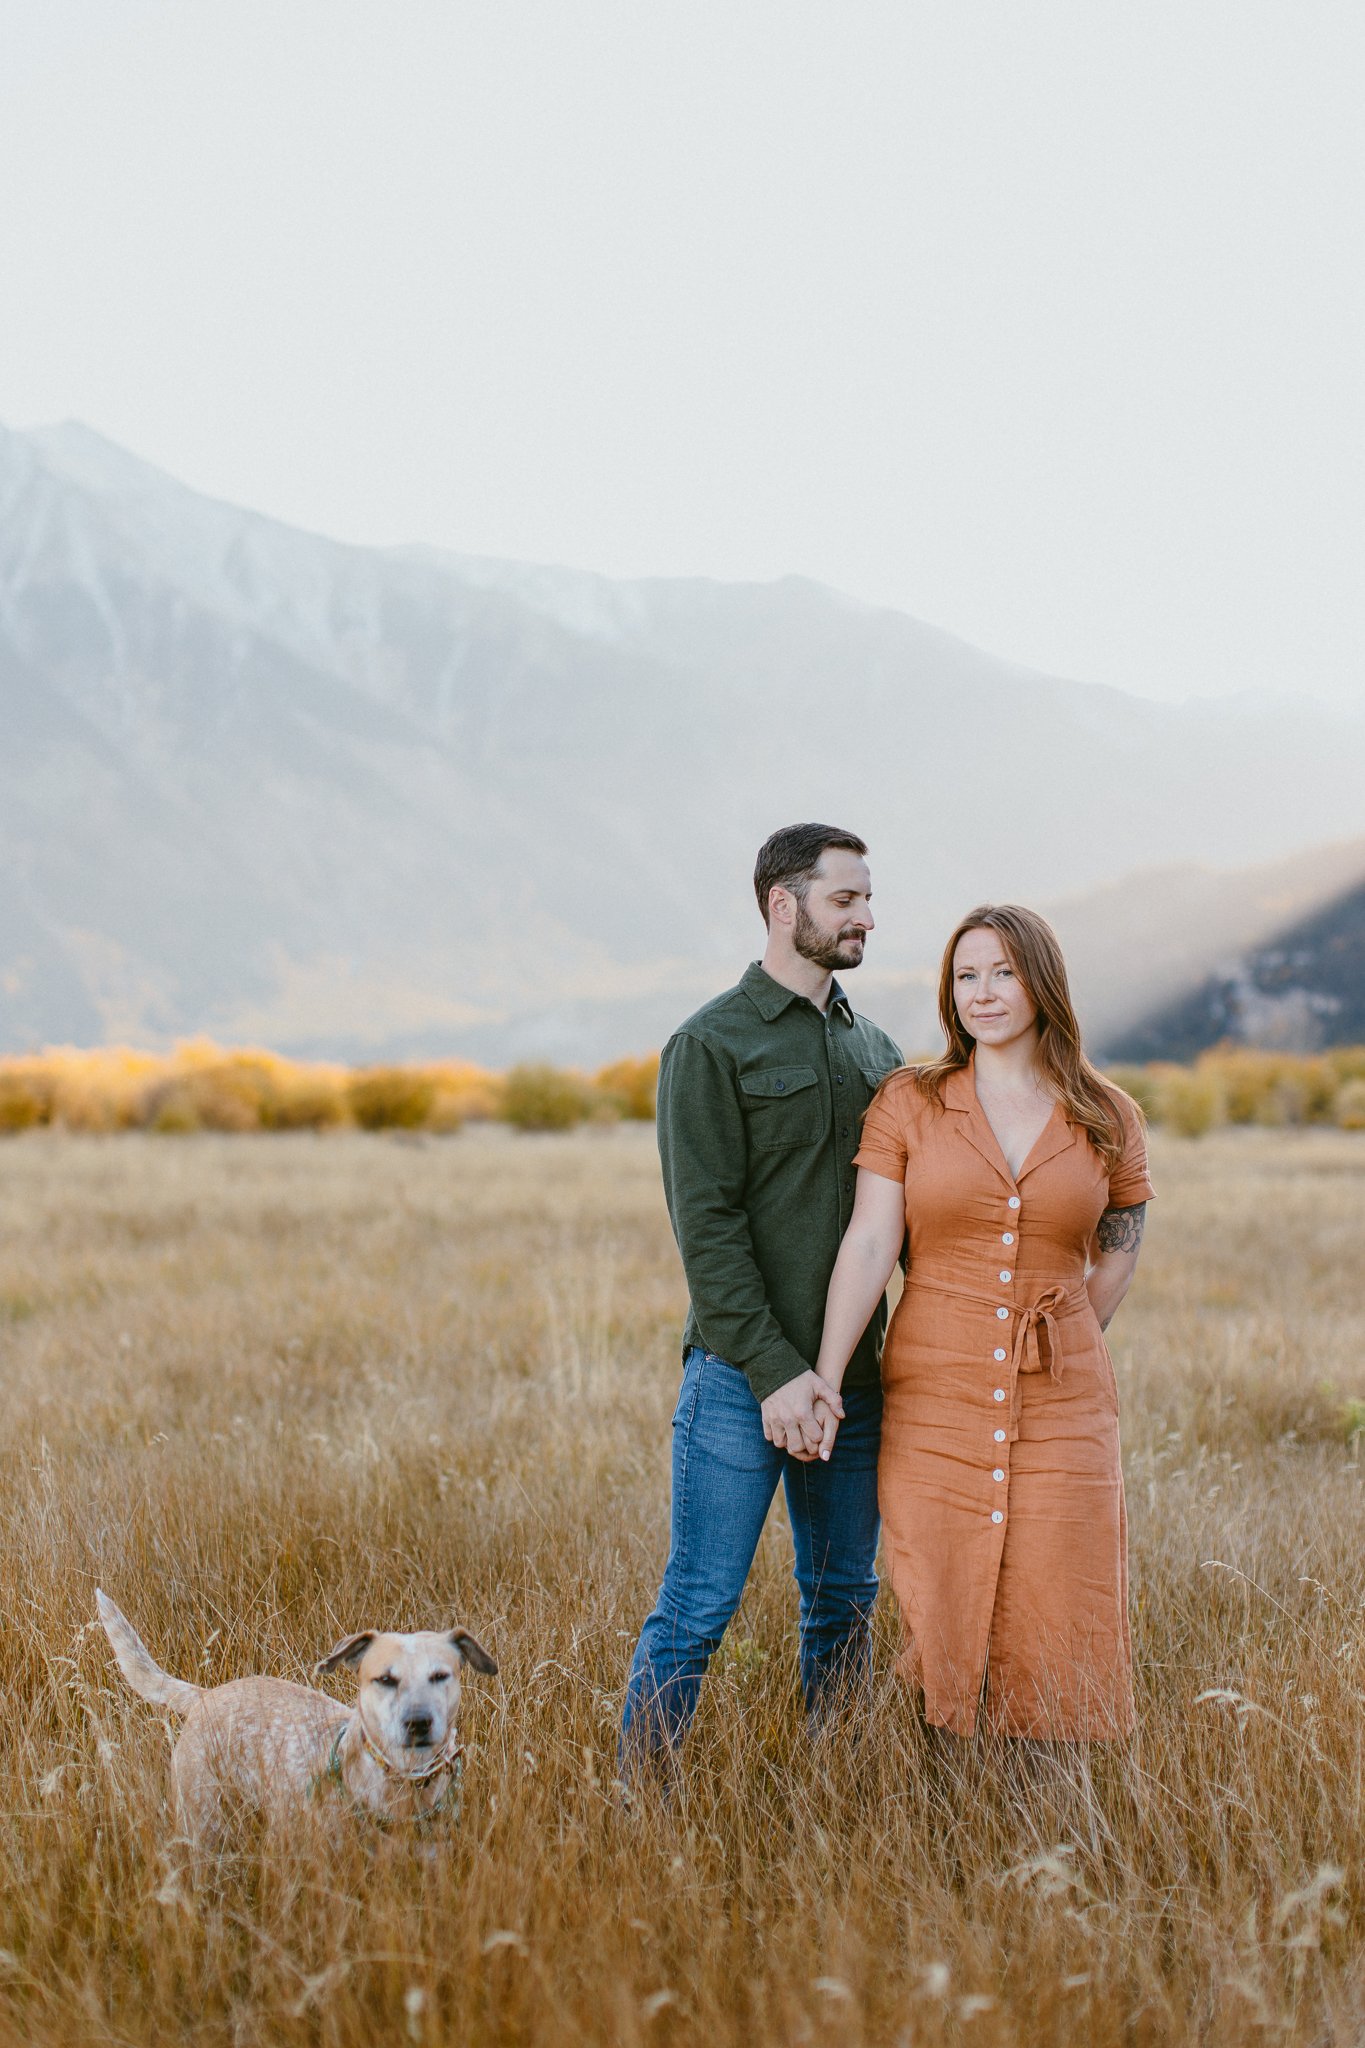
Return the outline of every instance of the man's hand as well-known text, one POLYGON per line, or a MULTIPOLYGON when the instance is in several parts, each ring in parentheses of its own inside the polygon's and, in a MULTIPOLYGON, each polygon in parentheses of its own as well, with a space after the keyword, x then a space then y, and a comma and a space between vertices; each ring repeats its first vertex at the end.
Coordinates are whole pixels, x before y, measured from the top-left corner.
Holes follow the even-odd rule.
POLYGON ((837 1423, 844 1418, 844 1408, 838 1390, 809 1369, 781 1386, 760 1404, 766 1440, 801 1461, 810 1461, 823 1454, 827 1459, 837 1423))

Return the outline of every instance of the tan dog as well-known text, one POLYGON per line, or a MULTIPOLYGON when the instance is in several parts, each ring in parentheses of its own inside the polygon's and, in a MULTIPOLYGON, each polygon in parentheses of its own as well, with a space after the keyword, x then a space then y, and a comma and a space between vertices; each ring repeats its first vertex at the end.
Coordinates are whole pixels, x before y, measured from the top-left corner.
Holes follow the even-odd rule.
POLYGON ((439 1809, 458 1784, 462 1753, 456 1736, 461 1664, 494 1675, 498 1665, 467 1630, 406 1634, 365 1631, 342 1640, 315 1666, 315 1677, 345 1666, 359 1667, 357 1704, 351 1710, 323 1692, 263 1675, 205 1688, 174 1678, 159 1667, 115 1603, 97 1589, 97 1611, 124 1677, 139 1696, 186 1718, 171 1758, 177 1813, 182 1833, 203 1847, 222 1834, 226 1803, 235 1801, 274 1815, 297 1805, 335 1778, 357 1806, 386 1821, 418 1821, 439 1809))

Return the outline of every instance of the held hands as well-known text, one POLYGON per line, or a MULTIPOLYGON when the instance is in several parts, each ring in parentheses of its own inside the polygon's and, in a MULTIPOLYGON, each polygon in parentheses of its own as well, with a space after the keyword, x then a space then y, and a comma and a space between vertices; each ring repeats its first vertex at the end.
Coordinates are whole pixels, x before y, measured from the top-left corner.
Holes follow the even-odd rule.
POLYGON ((844 1407, 838 1389, 809 1369, 783 1385, 760 1404, 765 1438, 776 1447, 803 1462, 829 1458, 840 1421, 844 1418, 844 1407))

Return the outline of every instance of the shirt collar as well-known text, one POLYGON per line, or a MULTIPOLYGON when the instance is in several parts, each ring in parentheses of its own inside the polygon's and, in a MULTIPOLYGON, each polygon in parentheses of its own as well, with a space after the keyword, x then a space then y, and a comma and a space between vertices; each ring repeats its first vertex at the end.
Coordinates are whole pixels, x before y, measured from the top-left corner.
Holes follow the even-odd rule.
MULTIPOLYGON (((756 960, 744 972, 740 985, 766 1023, 772 1022, 792 1004, 809 1000, 777 983, 756 960)), ((846 1025, 853 1026, 854 1016, 848 997, 835 979, 832 984, 829 1008, 830 1014, 838 1014, 846 1025)))

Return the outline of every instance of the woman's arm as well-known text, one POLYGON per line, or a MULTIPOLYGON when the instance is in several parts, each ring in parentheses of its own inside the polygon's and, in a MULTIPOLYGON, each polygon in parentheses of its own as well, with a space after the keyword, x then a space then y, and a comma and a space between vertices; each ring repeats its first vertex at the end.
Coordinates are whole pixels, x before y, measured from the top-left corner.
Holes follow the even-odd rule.
POLYGON ((1130 1284, 1135 1271, 1142 1242, 1146 1202, 1127 1207, 1110 1207, 1105 1210, 1097 1225, 1094 1242, 1094 1260, 1087 1273, 1086 1288, 1102 1329, 1107 1329, 1130 1284))
MULTIPOLYGON (((858 1171, 853 1215, 844 1235, 828 1289, 821 1345, 815 1368, 817 1375, 836 1390, 840 1387, 848 1361, 884 1293, 901 1250, 905 1231, 904 1186, 862 1167, 858 1171)), ((826 1407, 819 1456, 828 1460, 837 1430, 837 1418, 826 1407)))

